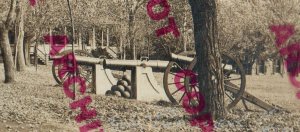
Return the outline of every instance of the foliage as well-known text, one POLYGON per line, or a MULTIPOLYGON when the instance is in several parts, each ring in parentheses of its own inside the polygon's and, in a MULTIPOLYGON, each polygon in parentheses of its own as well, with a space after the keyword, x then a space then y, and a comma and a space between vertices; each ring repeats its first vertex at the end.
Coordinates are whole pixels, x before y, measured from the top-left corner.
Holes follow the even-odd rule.
MULTIPOLYGON (((194 50, 193 33, 193 26, 190 8, 187 3, 187 0, 168 0, 171 7, 171 11, 169 15, 174 17, 177 25, 181 33, 180 38, 176 39, 172 35, 167 35, 159 39, 153 34, 156 29, 166 26, 168 20, 156 21, 150 20, 146 13, 146 3, 149 1, 141 0, 137 1, 129 0, 108 0, 100 1, 96 0, 80 1, 75 0, 71 2, 75 21, 76 32, 82 31, 85 40, 88 37, 92 27, 96 27, 97 43, 101 42, 100 38, 102 29, 106 33, 105 27, 108 26, 111 28, 111 35, 113 43, 120 43, 120 36, 123 40, 123 45, 132 48, 129 44, 128 39, 128 24, 130 12, 134 12, 134 17, 133 37, 139 54, 145 54, 147 47, 150 46, 150 54, 155 54, 163 47, 156 44, 168 46, 176 53, 183 51, 183 43, 187 43, 187 50, 194 50)), ((237 0, 233 1, 223 0, 218 0, 218 21, 219 41, 222 49, 231 50, 243 58, 246 54, 250 57, 252 61, 258 58, 267 58, 271 55, 277 55, 277 51, 273 44, 273 35, 269 31, 269 26, 272 24, 290 23, 296 25, 296 29, 300 26, 299 15, 300 10, 298 0, 246 0, 237 0)), ((62 33, 64 27, 70 25, 67 9, 67 5, 66 1, 56 0, 47 1, 47 0, 38 1, 34 9, 26 0, 25 25, 25 36, 32 36, 33 32, 37 34, 37 38, 41 38, 43 35, 48 33, 49 28, 57 28, 57 33, 62 33)), ((0 23, 2 23, 8 12, 9 4, 10 0, 4 0, 0 2, 0 23)), ((120 46, 120 44, 115 44, 115 46, 120 46)), ((293 37, 298 39, 298 36, 293 37)), ((87 43, 87 40, 82 41, 87 43)))
POLYGON ((246 55, 250 56, 254 59, 260 58, 265 59, 269 58, 270 55, 277 54, 277 50, 275 49, 273 40, 273 36, 269 29, 272 24, 279 24, 286 23, 299 24, 299 15, 297 15, 300 9, 297 5, 299 5, 299 1, 295 0, 291 0, 287 1, 283 0, 254 0, 250 1, 238 0, 233 1, 221 1, 219 11, 219 28, 220 42, 221 46, 228 50, 232 50, 238 54, 242 56, 246 55))

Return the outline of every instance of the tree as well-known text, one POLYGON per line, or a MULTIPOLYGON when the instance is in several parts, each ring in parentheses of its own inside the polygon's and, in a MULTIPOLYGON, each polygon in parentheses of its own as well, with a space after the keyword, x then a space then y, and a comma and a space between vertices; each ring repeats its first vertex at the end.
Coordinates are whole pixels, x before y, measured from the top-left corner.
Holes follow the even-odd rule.
POLYGON ((17 15, 16 17, 17 19, 15 25, 16 35, 15 35, 17 38, 15 43, 16 45, 16 50, 15 55, 16 61, 15 63, 17 71, 24 71, 26 66, 25 64, 24 49, 23 51, 24 45, 24 8, 23 2, 22 0, 17 2, 16 15, 17 15))
POLYGON ((24 47, 25 51, 24 49, 25 55, 25 62, 26 66, 30 66, 31 65, 30 62, 30 53, 31 43, 36 39, 36 35, 33 33, 27 33, 26 35, 25 33, 24 39, 24 43, 25 49, 24 47))
POLYGON ((191 7, 194 26, 194 31, 195 45, 197 57, 197 62, 199 89, 200 93, 202 93, 205 99, 205 107, 202 113, 211 113, 214 119, 225 116, 224 97, 224 90, 223 77, 222 73, 220 52, 219 51, 217 25, 217 5, 215 0, 188 0, 191 7))
POLYGON ((12 52, 10 46, 9 38, 8 36, 9 30, 11 27, 9 26, 13 25, 13 18, 15 11, 16 4, 16 0, 11 0, 10 7, 7 17, 5 22, 0 25, 0 40, 1 52, 4 64, 5 76, 5 83, 10 83, 15 81, 14 78, 14 65, 13 61, 12 52))
POLYGON ((134 30, 135 28, 135 15, 137 11, 141 6, 143 4, 147 1, 145 0, 125 0, 126 8, 126 10, 128 14, 128 39, 127 39, 131 48, 132 48, 132 53, 131 51, 133 59, 136 60, 136 52, 135 35, 136 31, 134 30))

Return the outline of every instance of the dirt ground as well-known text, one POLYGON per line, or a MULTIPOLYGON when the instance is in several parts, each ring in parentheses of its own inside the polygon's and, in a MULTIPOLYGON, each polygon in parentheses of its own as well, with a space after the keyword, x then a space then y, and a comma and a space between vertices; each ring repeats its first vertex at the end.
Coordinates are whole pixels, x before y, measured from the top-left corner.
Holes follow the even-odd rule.
MULTIPOLYGON (((17 82, 12 84, 4 84, 4 71, 3 64, 0 64, 0 128, 0 132, 15 131, 23 132, 34 131, 42 132, 71 131, 69 132, 79 131, 79 126, 84 125, 76 123, 74 118, 79 112, 79 110, 73 111, 69 108, 69 104, 73 100, 67 99, 62 90, 62 86, 57 86, 52 76, 50 66, 39 66, 37 72, 34 67, 29 67, 25 73, 16 73, 16 78, 17 82)), ((246 111, 241 104, 233 110, 228 112, 228 114, 224 119, 220 119, 214 122, 216 131, 224 132, 235 131, 247 131, 251 132, 262 131, 300 131, 300 114, 299 109, 300 103, 296 96, 296 89, 292 87, 287 78, 279 75, 271 76, 261 75, 263 76, 247 76, 247 84, 246 90, 257 97, 271 104, 275 104, 280 106, 290 112, 281 111, 279 112, 266 112, 254 106, 249 105, 253 111, 246 111)), ((102 96, 89 94, 92 98, 93 102, 89 105, 97 110, 97 119, 101 120, 103 125, 104 130, 109 132, 122 131, 134 132, 137 131, 159 131, 163 132, 167 131, 201 131, 199 128, 190 126, 188 122, 189 117, 181 106, 174 106, 167 103, 155 102, 143 102, 110 96, 102 96)))

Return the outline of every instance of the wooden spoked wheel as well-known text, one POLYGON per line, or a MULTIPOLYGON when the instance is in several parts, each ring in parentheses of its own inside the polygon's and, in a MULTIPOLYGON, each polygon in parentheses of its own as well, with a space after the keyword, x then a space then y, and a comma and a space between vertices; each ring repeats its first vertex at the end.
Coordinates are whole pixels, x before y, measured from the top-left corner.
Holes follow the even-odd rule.
MULTIPOLYGON (((93 87, 92 78, 92 66, 85 64, 78 63, 78 68, 76 72, 77 76, 79 76, 85 79, 86 84, 87 88, 91 88, 93 87)), ((59 85, 62 85, 63 82, 72 75, 71 73, 67 72, 63 77, 59 77, 58 71, 62 69, 62 64, 55 66, 53 63, 52 68, 52 73, 55 80, 59 85)), ((75 56, 84 56, 91 57, 93 56, 89 53, 85 51, 81 50, 74 50, 75 56)), ((72 50, 67 50, 58 54, 58 56, 63 56, 68 54, 72 52, 72 50)))
MULTIPOLYGON (((246 78, 244 70, 242 65, 239 60, 235 58, 231 55, 227 53, 222 53, 222 57, 221 55, 222 61, 222 67, 224 79, 225 95, 225 104, 227 107, 227 109, 230 109, 234 107, 242 98, 243 94, 245 91, 246 82, 246 78)), ((194 59, 188 68, 190 70, 197 72, 197 67, 195 67, 197 61, 194 59)), ((198 89, 198 84, 191 84, 190 81, 185 81, 186 83, 186 87, 192 87, 190 88, 197 87, 196 89, 198 89)))
POLYGON ((183 101, 183 99, 186 94, 185 88, 184 85, 184 79, 185 77, 184 72, 187 68, 188 65, 183 64, 183 65, 173 61, 170 61, 164 73, 163 84, 165 92, 170 101, 175 104, 178 104, 183 101))

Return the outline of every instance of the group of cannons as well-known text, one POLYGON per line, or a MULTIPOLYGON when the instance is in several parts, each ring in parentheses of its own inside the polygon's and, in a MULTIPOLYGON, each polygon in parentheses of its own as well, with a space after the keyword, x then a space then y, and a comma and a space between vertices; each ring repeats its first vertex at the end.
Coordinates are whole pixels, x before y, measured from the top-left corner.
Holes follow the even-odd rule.
MULTIPOLYGON (((100 95, 114 94, 122 97, 144 101, 163 100, 172 102, 174 104, 180 104, 186 92, 179 92, 178 84, 192 90, 198 91, 198 85, 189 83, 190 78, 188 75, 184 75, 180 81, 175 81, 174 77, 178 76, 178 72, 185 70, 193 71, 196 73, 197 67, 195 67, 196 62, 196 58, 170 53, 170 57, 169 61, 155 60, 120 60, 100 58, 95 58, 88 52, 81 50, 75 50, 74 53, 79 67, 76 74, 86 79, 86 84, 90 91, 100 95), (163 88, 156 82, 158 78, 154 76, 153 72, 164 72, 163 79, 163 88), (126 75, 115 74, 113 71, 117 71, 125 71, 127 70, 131 72, 130 78, 126 75)), ((228 53, 222 53, 222 68, 224 79, 225 95, 225 102, 228 110, 237 105, 240 100, 247 110, 248 108, 247 103, 252 103, 268 111, 275 109, 275 107, 264 102, 245 91, 246 85, 246 76, 242 65, 239 59, 228 53)), ((68 74, 61 78, 58 76, 58 72, 62 65, 52 65, 52 71, 54 78, 59 85, 70 75, 68 74)), ((59 54, 60 57, 74 51, 68 50, 59 54)))

